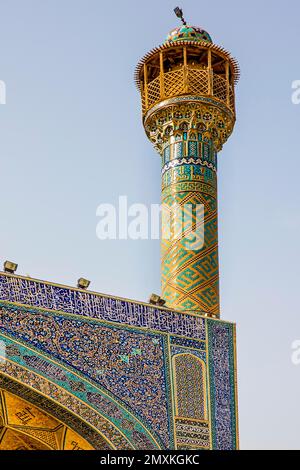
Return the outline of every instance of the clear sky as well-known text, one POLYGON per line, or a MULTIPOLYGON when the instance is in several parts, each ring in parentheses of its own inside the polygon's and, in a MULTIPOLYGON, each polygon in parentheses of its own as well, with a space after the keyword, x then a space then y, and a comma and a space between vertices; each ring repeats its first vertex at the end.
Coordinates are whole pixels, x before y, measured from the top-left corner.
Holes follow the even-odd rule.
MULTIPOLYGON (((133 72, 138 59, 151 48, 162 43, 169 30, 179 24, 172 11, 177 0, 128 1, 74 0, 0 0, 0 80, 6 81, 7 105, 0 105, 0 172, 1 176, 0 229, 1 263, 7 258, 20 264, 18 273, 73 286, 81 275, 92 280, 91 290, 147 301, 150 293, 160 291, 160 241, 100 241, 96 236, 96 207, 102 203, 117 203, 119 195, 127 195, 129 203, 159 204, 160 200, 160 160, 143 133, 140 112, 140 100, 133 81, 133 72)), ((239 60, 242 73, 237 89, 238 118, 235 131, 219 157, 219 217, 222 319, 237 322, 240 430, 241 448, 300 448, 300 367, 291 362, 292 342, 300 338, 299 275, 300 196, 299 181, 299 137, 300 107, 291 103, 291 83, 299 78, 300 1, 256 0, 249 2, 234 0, 208 2, 180 0, 187 20, 208 30, 215 43, 222 45, 239 60)))

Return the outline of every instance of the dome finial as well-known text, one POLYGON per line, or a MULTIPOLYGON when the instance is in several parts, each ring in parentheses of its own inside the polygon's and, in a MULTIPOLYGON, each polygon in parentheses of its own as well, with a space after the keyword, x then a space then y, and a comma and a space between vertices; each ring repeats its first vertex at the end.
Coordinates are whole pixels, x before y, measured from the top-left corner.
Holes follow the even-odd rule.
POLYGON ((183 16, 183 10, 181 8, 177 7, 174 10, 175 13, 178 18, 180 18, 183 24, 183 25, 187 25, 187 24, 183 16))

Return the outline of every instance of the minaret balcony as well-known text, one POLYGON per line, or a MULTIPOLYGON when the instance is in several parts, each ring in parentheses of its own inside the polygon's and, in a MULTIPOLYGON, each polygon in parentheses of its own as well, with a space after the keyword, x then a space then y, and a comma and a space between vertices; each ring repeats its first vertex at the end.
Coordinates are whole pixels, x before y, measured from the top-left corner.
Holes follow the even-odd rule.
POLYGON ((227 79, 211 70, 207 67, 196 67, 188 64, 186 67, 180 67, 167 72, 164 72, 148 83, 143 85, 142 94, 142 109, 144 115, 156 104, 164 100, 184 95, 191 95, 211 97, 224 104, 235 114, 235 107, 234 88, 232 84, 228 83, 227 79))

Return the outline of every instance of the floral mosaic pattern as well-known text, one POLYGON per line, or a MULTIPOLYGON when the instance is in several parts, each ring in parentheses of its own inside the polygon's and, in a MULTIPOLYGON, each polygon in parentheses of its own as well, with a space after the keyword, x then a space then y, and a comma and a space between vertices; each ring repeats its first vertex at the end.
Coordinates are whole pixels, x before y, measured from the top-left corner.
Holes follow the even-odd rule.
POLYGON ((171 356, 189 353, 205 362, 208 375, 206 403, 208 407, 209 421, 203 422, 200 432, 196 424, 176 423, 179 448, 208 448, 208 443, 215 449, 233 449, 237 447, 236 399, 235 390, 234 325, 209 319, 152 307, 147 305, 59 287, 44 283, 0 274, 0 332, 5 334, 8 356, 15 364, 9 367, 11 374, 18 375, 23 384, 32 384, 44 393, 59 397, 60 392, 54 388, 56 383, 67 392, 65 400, 72 407, 72 397, 82 400, 89 408, 76 406, 77 412, 96 423, 100 412, 108 418, 104 427, 121 449, 132 446, 137 449, 174 448, 174 422, 171 384, 174 380, 171 356), (211 429, 212 442, 206 438, 207 429, 211 429), (111 425, 115 426, 123 432, 118 435, 111 425), (42 384, 41 376, 50 381, 42 384), (159 314, 160 320, 155 322, 159 314), (122 434, 127 440, 122 440, 122 434))
POLYGON ((205 386, 206 380, 204 367, 202 365, 201 361, 192 354, 183 353, 174 357, 175 374, 176 382, 176 408, 178 416, 193 419, 203 420, 207 419, 206 414, 206 407, 205 402, 206 398, 205 393, 205 386))
MULTIPOLYGON (((164 338, 156 335, 108 326, 98 323, 90 323, 69 319, 56 315, 48 315, 44 312, 32 311, 19 307, 1 306, 0 311, 0 328, 18 339, 23 340, 80 371, 87 377, 95 381, 128 405, 160 436, 165 446, 169 447, 168 388, 168 381, 165 370, 165 349, 164 338)), ((34 362, 32 358, 29 366, 34 367, 34 362)), ((61 379, 60 370, 56 380, 61 379)))
POLYGON ((235 392, 234 347, 234 325, 208 321, 209 341, 209 363, 210 373, 211 415, 213 434, 213 448, 223 450, 235 449, 237 446, 236 399, 235 392))
POLYGON ((59 396, 61 404, 66 404, 62 400, 65 395, 67 400, 77 401, 77 406, 76 410, 83 418, 92 417, 91 425, 96 425, 102 433, 103 428, 99 428, 100 423, 105 423, 106 437, 111 441, 119 448, 124 448, 125 442, 127 447, 154 449, 158 447, 141 423, 124 406, 112 399, 107 395, 103 395, 103 390, 81 378, 57 364, 53 364, 45 355, 42 358, 36 350, 31 350, 14 342, 12 339, 0 333, 0 339, 6 343, 7 355, 8 362, 0 366, 0 379, 3 372, 14 378, 21 379, 23 384, 29 385, 39 392, 47 393, 51 390, 57 390, 51 397, 57 399, 59 396), (78 398, 96 410, 93 414, 91 410, 86 415, 85 410, 89 410, 82 404, 78 403, 78 398), (123 438, 116 440, 116 430, 114 426, 122 431, 123 435, 128 439, 127 443, 123 438), (101 412, 101 417, 97 416, 97 412, 101 412), (106 417, 109 421, 102 419, 106 417), (47 382, 50 378, 51 382, 47 382))

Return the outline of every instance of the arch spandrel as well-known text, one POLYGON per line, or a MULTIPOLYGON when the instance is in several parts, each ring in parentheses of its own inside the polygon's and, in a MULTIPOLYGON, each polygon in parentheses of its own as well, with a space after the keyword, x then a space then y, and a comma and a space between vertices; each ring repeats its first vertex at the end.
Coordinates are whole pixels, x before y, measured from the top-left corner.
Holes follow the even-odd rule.
POLYGON ((53 362, 46 356, 2 334, 0 338, 6 345, 6 357, 4 363, 0 361, 0 389, 1 387, 20 395, 19 389, 22 389, 21 397, 27 399, 53 416, 52 409, 55 404, 62 408, 55 416, 70 427, 81 432, 84 437, 91 437, 89 441, 95 449, 139 449, 143 448, 154 449, 160 448, 154 437, 133 414, 97 386, 92 384, 57 362, 53 362), (52 379, 55 370, 55 376, 60 378, 59 384, 52 379), (43 365, 42 375, 38 370, 32 368, 43 365), (50 373, 50 377, 45 376, 46 372, 50 373), (28 358, 36 359, 33 363, 28 358), (46 361, 49 366, 45 367, 46 361), (103 438, 106 443, 104 447, 103 438))

